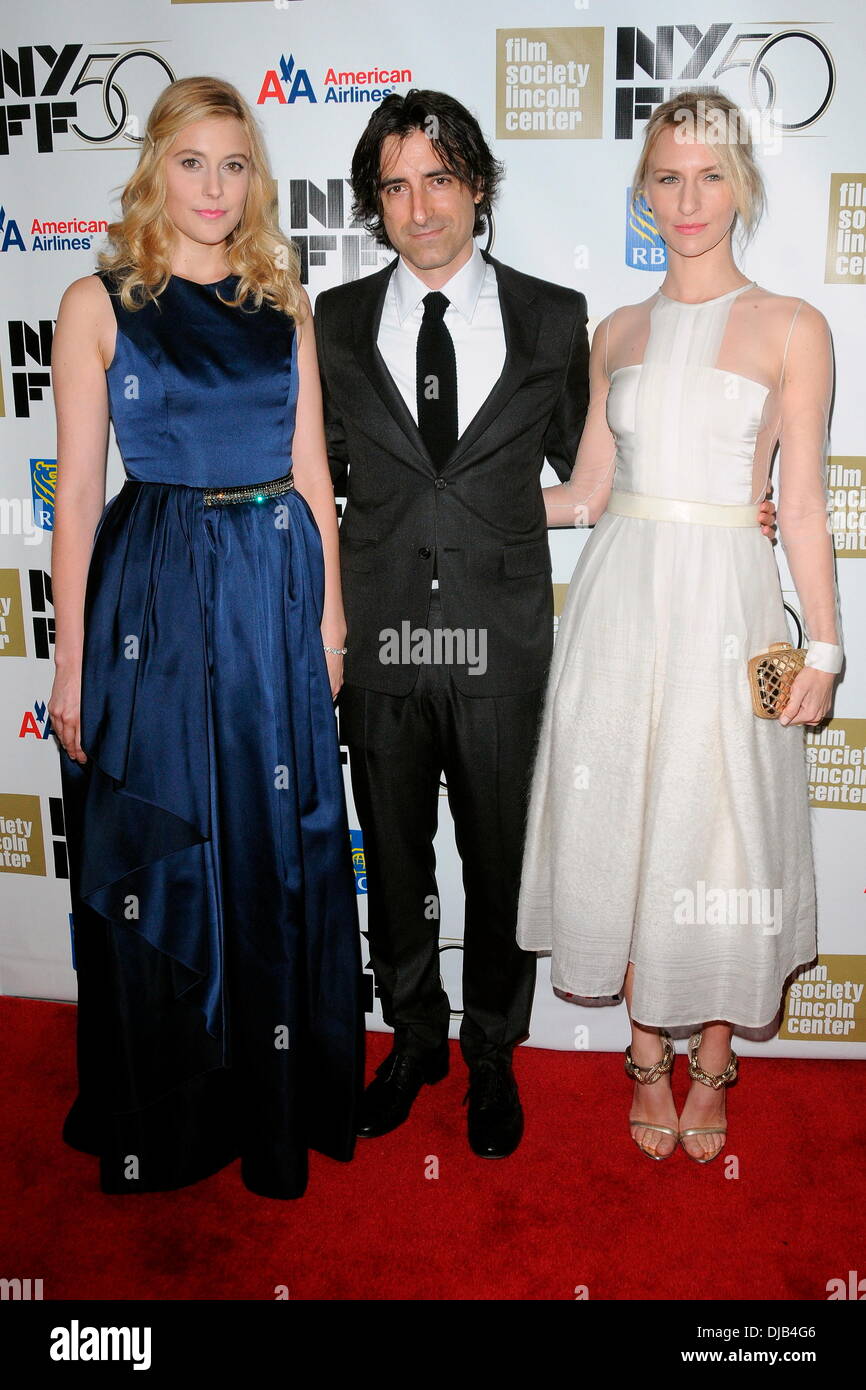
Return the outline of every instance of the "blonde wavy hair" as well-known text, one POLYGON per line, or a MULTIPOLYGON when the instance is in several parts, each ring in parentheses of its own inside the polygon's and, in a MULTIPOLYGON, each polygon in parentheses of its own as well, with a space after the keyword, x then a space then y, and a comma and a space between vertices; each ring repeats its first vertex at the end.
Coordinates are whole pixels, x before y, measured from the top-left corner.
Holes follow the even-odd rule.
POLYGON ((645 197, 651 154, 664 128, 692 128, 697 139, 713 149, 732 192, 736 211, 735 225, 744 244, 753 236, 767 202, 763 179, 755 159, 747 114, 723 93, 688 91, 674 96, 654 110, 645 128, 643 148, 632 180, 632 210, 637 211, 636 203, 639 196, 645 197))
POLYGON ((277 190, 261 134, 248 104, 233 85, 213 77, 189 77, 176 80, 162 91, 151 110, 137 167, 125 186, 121 196, 122 219, 109 225, 107 232, 110 249, 98 254, 99 267, 115 277, 124 307, 132 312, 162 294, 171 276, 170 254, 174 239, 174 225, 165 210, 165 157, 181 130, 200 120, 234 118, 243 126, 250 148, 250 175, 248 191, 241 219, 226 240, 226 257, 231 273, 239 277, 234 299, 223 300, 234 307, 258 309, 264 299, 297 322, 304 317, 298 249, 282 234, 278 223, 277 190))

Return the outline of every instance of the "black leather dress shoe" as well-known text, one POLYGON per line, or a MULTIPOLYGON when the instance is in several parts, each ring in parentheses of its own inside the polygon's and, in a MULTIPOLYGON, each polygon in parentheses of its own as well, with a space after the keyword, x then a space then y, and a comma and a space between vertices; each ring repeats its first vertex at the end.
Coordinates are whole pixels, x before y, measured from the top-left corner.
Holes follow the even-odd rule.
POLYGON ((377 1070, 375 1078, 366 1089, 361 1103, 357 1134, 362 1137, 379 1137, 397 1128, 407 1119, 416 1096, 424 1084, 435 1084, 447 1075, 449 1067, 449 1051, 447 1041, 443 1047, 420 1058, 394 1048, 377 1070))
POLYGON ((511 1154, 518 1146, 523 1135, 524 1119, 516 1082, 511 1065, 503 1062, 481 1062, 470 1070, 470 1088, 465 1099, 469 1102, 468 1117, 468 1134, 470 1146, 477 1155, 487 1158, 502 1158, 511 1154))

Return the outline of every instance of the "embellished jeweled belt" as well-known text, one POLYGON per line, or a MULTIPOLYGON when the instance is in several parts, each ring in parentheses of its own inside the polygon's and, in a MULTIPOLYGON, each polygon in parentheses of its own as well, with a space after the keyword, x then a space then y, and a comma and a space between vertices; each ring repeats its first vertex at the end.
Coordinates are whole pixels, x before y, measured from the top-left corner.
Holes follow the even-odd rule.
POLYGON ((612 490, 606 510, 617 515, 657 520, 681 521, 702 524, 741 527, 759 526, 759 504, 719 504, 683 499, 670 498, 612 490))
POLYGON ((247 485, 219 488, 203 488, 203 500, 205 506, 230 504, 252 501, 260 502, 272 497, 284 494, 294 489, 293 473, 289 473, 280 478, 256 485, 247 485))

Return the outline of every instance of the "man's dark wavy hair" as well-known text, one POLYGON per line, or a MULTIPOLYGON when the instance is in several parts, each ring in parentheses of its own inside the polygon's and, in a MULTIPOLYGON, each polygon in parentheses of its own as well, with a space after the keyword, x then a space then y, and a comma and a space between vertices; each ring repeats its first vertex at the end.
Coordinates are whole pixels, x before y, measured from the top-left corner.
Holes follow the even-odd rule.
POLYGON ((351 169, 354 215, 381 246, 392 248, 384 227, 380 188, 381 147, 388 136, 406 137, 417 129, 428 135, 432 148, 445 166, 473 191, 480 187, 484 194, 476 209, 474 236, 484 234, 504 171, 504 165, 494 157, 475 118, 462 104, 445 93, 429 90, 412 89, 404 96, 395 93, 384 99, 371 117, 354 153, 351 169))

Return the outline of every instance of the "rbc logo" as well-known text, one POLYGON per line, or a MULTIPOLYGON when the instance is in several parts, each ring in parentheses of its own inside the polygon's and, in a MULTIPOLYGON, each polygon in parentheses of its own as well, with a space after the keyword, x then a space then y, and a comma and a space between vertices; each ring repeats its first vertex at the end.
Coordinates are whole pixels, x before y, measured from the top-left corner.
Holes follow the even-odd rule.
POLYGON ((360 829, 350 828, 350 835, 352 859, 355 876, 356 892, 360 895, 365 895, 367 891, 366 880, 366 868, 362 837, 360 829))
POLYGON ((642 195, 636 201, 635 208, 631 206, 632 188, 626 190, 626 237, 625 256, 626 264, 633 269, 657 272, 666 270, 666 247, 657 230, 651 213, 642 195))
POLYGON ((30 458, 33 513, 35 524, 45 530, 53 531, 57 466, 56 459, 38 459, 30 458))

